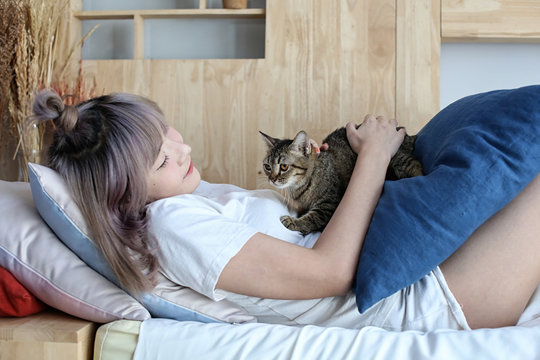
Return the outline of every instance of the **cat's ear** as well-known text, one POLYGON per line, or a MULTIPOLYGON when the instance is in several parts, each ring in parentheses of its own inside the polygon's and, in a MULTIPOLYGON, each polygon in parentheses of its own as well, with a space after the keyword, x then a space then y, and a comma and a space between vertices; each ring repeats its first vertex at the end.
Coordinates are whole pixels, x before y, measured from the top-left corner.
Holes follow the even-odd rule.
POLYGON ((261 131, 258 132, 262 135, 262 136, 269 148, 272 148, 277 143, 279 139, 275 138, 272 137, 266 134, 261 131))
POLYGON ((296 151, 304 155, 309 155, 311 152, 311 146, 310 139, 306 132, 302 131, 301 131, 294 137, 293 141, 291 145, 290 144, 291 150, 296 151))

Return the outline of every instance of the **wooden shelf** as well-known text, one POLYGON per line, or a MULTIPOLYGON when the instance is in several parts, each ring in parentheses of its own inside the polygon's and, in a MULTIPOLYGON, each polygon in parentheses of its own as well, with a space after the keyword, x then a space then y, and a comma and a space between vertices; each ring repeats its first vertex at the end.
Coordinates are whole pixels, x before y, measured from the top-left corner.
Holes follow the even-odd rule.
POLYGON ((101 11, 75 11, 73 16, 81 20, 115 20, 134 19, 138 17, 145 19, 168 18, 196 17, 197 18, 264 18, 266 14, 266 9, 243 9, 239 10, 225 9, 163 9, 161 10, 123 10, 101 11))
POLYGON ((139 9, 129 10, 99 10, 73 11, 73 17, 79 20, 133 20, 134 38, 134 54, 133 59, 144 59, 144 34, 145 20, 150 19, 169 19, 196 18, 215 19, 220 18, 224 19, 228 18, 239 19, 245 18, 254 19, 265 19, 266 15, 266 10, 253 8, 243 9, 207 9, 207 0, 199 0, 199 8, 191 9, 159 9, 143 10, 139 9))

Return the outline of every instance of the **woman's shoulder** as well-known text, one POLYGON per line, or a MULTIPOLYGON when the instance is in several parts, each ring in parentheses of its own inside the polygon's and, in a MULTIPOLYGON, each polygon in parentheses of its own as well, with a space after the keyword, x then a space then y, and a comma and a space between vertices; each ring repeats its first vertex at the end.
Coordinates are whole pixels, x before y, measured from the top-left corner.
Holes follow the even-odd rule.
POLYGON ((211 198, 214 197, 220 196, 225 193, 234 192, 244 192, 248 191, 244 189, 235 185, 230 184, 210 183, 205 181, 201 181, 199 185, 196 189, 193 194, 211 198))
POLYGON ((285 201, 282 195, 273 189, 257 189, 249 190, 230 184, 219 184, 202 181, 198 188, 194 191, 193 195, 197 195, 223 203, 233 200, 244 199, 244 198, 272 200, 283 204, 285 201))
POLYGON ((198 188, 192 194, 184 194, 158 200, 148 205, 147 209, 152 221, 162 223, 171 219, 181 219, 184 223, 197 220, 224 217, 242 222, 250 223, 249 219, 243 218, 246 213, 256 213, 272 211, 277 220, 282 215, 288 212, 285 201, 280 194, 271 189, 248 190, 229 184, 214 184, 202 181, 198 188))

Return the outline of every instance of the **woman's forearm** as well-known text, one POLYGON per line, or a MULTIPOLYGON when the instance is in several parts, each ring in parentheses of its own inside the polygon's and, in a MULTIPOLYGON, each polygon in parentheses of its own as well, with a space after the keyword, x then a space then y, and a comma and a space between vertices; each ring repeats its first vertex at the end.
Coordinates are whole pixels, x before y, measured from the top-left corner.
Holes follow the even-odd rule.
POLYGON ((348 291, 355 274, 359 256, 374 210, 382 191, 389 159, 384 153, 379 154, 373 153, 363 153, 358 156, 355 168, 344 196, 331 219, 313 249, 321 254, 324 260, 324 266, 320 270, 328 271, 329 278, 335 278, 338 284, 343 285, 343 292, 348 291))

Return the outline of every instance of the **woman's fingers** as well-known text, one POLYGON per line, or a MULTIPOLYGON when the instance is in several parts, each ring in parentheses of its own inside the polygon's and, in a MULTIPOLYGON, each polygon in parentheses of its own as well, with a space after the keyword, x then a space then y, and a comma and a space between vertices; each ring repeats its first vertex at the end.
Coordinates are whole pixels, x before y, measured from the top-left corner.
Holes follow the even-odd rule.
POLYGON ((396 119, 392 118, 390 119, 382 115, 376 116, 369 114, 364 117, 363 123, 359 126, 353 123, 348 123, 346 126, 347 136, 350 144, 354 151, 358 153, 364 148, 368 148, 377 151, 384 151, 388 153, 392 156, 396 153, 404 139, 405 133, 405 129, 398 129, 398 123, 396 119))

